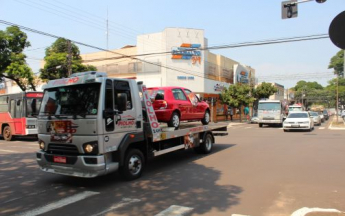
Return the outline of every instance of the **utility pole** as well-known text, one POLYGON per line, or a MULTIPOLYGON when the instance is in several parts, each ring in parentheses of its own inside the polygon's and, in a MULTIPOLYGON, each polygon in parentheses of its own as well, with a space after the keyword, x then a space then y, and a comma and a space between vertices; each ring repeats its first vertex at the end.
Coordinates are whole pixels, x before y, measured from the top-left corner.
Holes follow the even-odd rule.
POLYGON ((337 122, 338 124, 338 113, 339 99, 339 74, 337 74, 337 81, 336 96, 336 110, 337 122))
POLYGON ((71 41, 69 40, 67 40, 68 49, 67 64, 68 74, 68 78, 72 73, 72 50, 71 41))

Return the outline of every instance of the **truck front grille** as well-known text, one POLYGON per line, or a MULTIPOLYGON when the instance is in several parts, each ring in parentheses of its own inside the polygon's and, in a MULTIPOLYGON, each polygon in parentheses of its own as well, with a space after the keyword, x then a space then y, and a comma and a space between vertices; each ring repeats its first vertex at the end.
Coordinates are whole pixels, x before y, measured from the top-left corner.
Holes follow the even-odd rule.
POLYGON ((67 144, 49 144, 48 147, 48 151, 50 154, 63 155, 78 155, 79 153, 78 149, 75 145, 67 144))

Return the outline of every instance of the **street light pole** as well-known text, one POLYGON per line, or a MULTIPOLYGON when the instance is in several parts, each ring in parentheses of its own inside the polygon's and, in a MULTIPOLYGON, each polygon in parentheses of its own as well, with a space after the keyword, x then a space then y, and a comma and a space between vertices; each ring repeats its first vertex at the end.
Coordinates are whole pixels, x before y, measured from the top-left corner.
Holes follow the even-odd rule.
POLYGON ((339 100, 339 74, 337 74, 337 81, 336 96, 336 108, 337 122, 338 124, 338 114, 339 100))

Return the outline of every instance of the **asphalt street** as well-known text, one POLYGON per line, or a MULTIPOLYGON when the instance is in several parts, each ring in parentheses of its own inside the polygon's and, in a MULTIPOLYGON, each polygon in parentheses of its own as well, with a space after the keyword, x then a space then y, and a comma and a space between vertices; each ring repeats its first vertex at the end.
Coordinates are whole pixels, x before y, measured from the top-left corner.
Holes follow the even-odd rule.
POLYGON ((297 131, 284 133, 282 128, 274 127, 259 128, 257 124, 236 124, 228 128, 229 136, 217 137, 212 154, 200 155, 191 150, 175 152, 150 160, 141 179, 129 182, 123 181, 118 173, 93 179, 77 178, 45 173, 39 170, 35 158, 35 152, 38 148, 37 140, 21 139, 10 142, 0 139, 0 215, 94 215, 148 215, 170 216, 175 215, 242 215, 261 216, 319 215, 315 212, 303 213, 301 209, 315 209, 345 211, 345 130, 329 130, 327 121, 311 132, 297 131))

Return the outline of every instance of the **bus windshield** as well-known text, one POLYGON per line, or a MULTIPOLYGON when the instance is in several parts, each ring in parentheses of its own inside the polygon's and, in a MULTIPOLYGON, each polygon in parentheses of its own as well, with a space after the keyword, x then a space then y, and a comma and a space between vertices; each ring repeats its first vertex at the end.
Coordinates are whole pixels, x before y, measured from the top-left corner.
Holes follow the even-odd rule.
POLYGON ((274 103, 270 103, 266 102, 268 103, 259 103, 258 110, 281 110, 281 104, 276 102, 274 103))
POLYGON ((289 106, 289 111, 303 111, 302 108, 303 107, 297 106, 289 106))
POLYGON ((42 100, 42 98, 26 98, 26 117, 36 117, 38 113, 42 100))
POLYGON ((100 89, 100 83, 94 83, 92 84, 87 84, 68 86, 53 88, 45 90, 43 99, 39 115, 52 115, 56 116, 63 115, 79 115, 83 117, 87 115, 96 115, 98 112, 98 105, 100 89))

